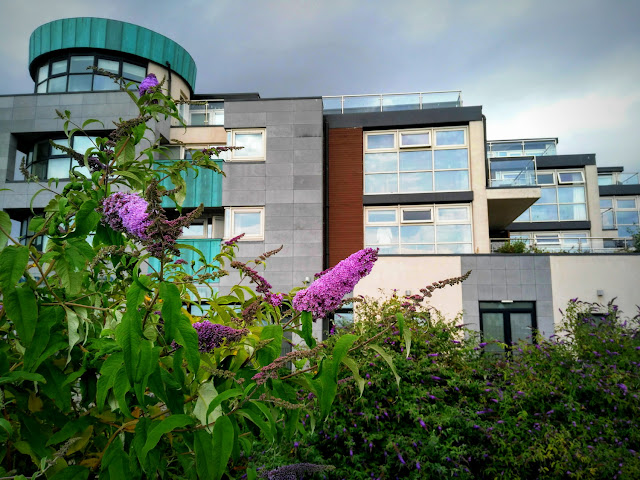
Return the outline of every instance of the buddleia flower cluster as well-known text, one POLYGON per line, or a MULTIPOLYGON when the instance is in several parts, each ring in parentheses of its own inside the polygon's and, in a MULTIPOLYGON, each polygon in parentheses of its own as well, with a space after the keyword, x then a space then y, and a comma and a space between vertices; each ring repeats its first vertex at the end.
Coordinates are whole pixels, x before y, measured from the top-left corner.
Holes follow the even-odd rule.
POLYGON ((159 82, 155 74, 151 73, 140 83, 139 89, 139 95, 142 96, 147 93, 151 93, 159 84, 159 82))
POLYGON ((103 219, 103 223, 109 226, 116 231, 128 233, 132 236, 142 240, 148 239, 147 229, 151 223, 148 211, 149 204, 146 200, 135 193, 127 193, 117 192, 104 199, 102 205, 103 219))
POLYGON ((212 323, 208 321, 198 322, 193 324, 193 328, 197 331, 200 352, 211 353, 216 348, 221 346, 226 340, 227 344, 238 342, 249 333, 249 329, 237 329, 224 325, 212 323))
POLYGON ((328 313, 335 310, 339 307, 344 296, 353 290, 356 285, 362 278, 370 273, 373 266, 378 257, 377 249, 366 248, 353 254, 340 262, 334 267, 316 275, 317 279, 306 289, 298 291, 293 300, 293 307, 299 311, 310 311, 315 319, 322 318, 328 313))

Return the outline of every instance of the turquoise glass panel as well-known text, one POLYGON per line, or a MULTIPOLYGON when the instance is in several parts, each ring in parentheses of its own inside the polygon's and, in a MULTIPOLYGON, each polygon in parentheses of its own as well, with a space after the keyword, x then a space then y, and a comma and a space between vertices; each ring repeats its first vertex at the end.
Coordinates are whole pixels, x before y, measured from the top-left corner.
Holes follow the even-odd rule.
MULTIPOLYGON (((202 239, 179 239, 177 244, 189 245, 196 248, 201 251, 209 264, 215 256, 220 253, 221 247, 221 239, 216 239, 204 238, 202 239)), ((192 250, 184 248, 180 250, 180 258, 188 262, 184 267, 187 274, 191 274, 200 269, 204 264, 200 260, 200 255, 192 250), (191 262, 195 262, 192 270, 191 262)), ((158 271, 160 267, 160 261, 155 258, 150 258, 149 263, 154 270, 158 271)), ((215 279, 209 280, 209 282, 218 283, 220 279, 215 279)), ((211 271, 203 272, 198 273, 214 273, 211 271)))
MULTIPOLYGON (((183 204, 184 208, 194 208, 204 203, 205 207, 220 207, 222 203, 222 175, 210 170, 204 169, 200 169, 197 177, 193 171, 183 172, 182 176, 185 180, 187 185, 186 198, 183 204)), ((176 206, 168 197, 164 197, 162 206, 166 208, 172 208, 176 206)), ((164 179, 161 184, 166 188, 171 189, 176 188, 169 179, 164 179)), ((218 162, 218 165, 222 166, 222 162, 218 162)), ((161 163, 166 163, 169 161, 162 161, 161 163)))

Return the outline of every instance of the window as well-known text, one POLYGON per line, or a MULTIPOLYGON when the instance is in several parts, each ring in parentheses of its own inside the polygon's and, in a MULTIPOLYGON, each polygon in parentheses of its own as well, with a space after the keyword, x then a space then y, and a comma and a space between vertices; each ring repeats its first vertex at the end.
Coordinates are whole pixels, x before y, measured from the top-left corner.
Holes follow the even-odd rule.
POLYGON ((223 238, 224 234, 224 217, 220 216, 214 216, 212 217, 206 217, 197 219, 191 223, 190 227, 184 227, 180 238, 188 239, 211 238, 223 238))
MULTIPOLYGON (((533 334, 537 326, 534 302, 510 301, 479 301, 480 326, 484 342, 494 340, 509 346, 521 340, 532 344, 534 340, 533 334)), ((491 344, 485 347, 485 351, 499 353, 504 351, 499 345, 491 344)))
POLYGON ((538 185, 542 185, 541 190, 541 198, 538 200, 519 217, 514 222, 538 222, 561 221, 573 221, 588 220, 583 171, 560 171, 562 172, 552 171, 548 172, 537 172, 538 185), (557 175, 558 185, 555 185, 554 179, 557 175))
POLYGON ((624 197, 602 197, 600 200, 600 208, 602 217, 603 229, 608 230, 617 230, 617 236, 621 238, 627 238, 638 232, 638 227, 640 224, 640 196, 626 196, 624 197))
POLYGON ((128 82, 140 82, 145 78, 147 71, 146 66, 129 62, 119 59, 93 55, 69 55, 63 58, 54 59, 41 66, 38 70, 35 89, 36 93, 84 92, 89 91, 106 91, 119 90, 119 86, 110 78, 102 75, 95 74, 89 67, 96 67, 124 78, 128 82))
MULTIPOLYGON (((65 152, 52 146, 48 140, 36 143, 29 155, 29 159, 28 163, 31 167, 31 173, 37 176, 42 180, 53 178, 67 179, 72 168, 78 173, 90 177, 90 172, 85 166, 81 166, 76 162, 65 152)), ((52 140, 57 144, 74 149, 78 153, 84 155, 89 148, 95 147, 96 137, 88 137, 75 135, 70 139, 66 138, 52 140)))
POLYGON ((364 156, 364 194, 417 193, 437 191, 460 191, 469 190, 469 176, 467 138, 467 128, 403 130, 377 132, 366 132, 364 140, 365 149, 364 156))
POLYGON ((365 247, 379 248, 381 254, 423 254, 446 253, 473 253, 470 206, 466 205, 450 206, 415 206, 371 207, 365 209, 365 247))
MULTIPOLYGON (((29 225, 33 217, 29 217, 25 219, 19 220, 11 219, 11 236, 23 245, 27 245, 36 232, 29 230, 29 225)), ((32 245, 39 251, 41 252, 45 250, 49 236, 45 235, 40 235, 34 240, 32 245)))
POLYGON ((574 172, 558 172, 558 183, 561 184, 584 183, 584 177, 582 171, 576 171, 574 172))
MULTIPOLYGON (((224 102, 221 100, 201 100, 187 101, 186 97, 180 99, 185 103, 178 104, 179 113, 185 124, 189 126, 220 126, 224 125, 224 102)), ((172 125, 175 126, 179 125, 179 122, 173 120, 172 125)))
POLYGON ((227 132, 228 144, 237 147, 242 147, 241 149, 231 150, 220 157, 228 161, 264 161, 266 148, 265 129, 253 130, 232 130, 227 132))
POLYGON ((229 239, 239 235, 244 234, 243 240, 261 241, 264 237, 264 207, 252 207, 234 208, 226 209, 225 228, 225 238, 229 239))

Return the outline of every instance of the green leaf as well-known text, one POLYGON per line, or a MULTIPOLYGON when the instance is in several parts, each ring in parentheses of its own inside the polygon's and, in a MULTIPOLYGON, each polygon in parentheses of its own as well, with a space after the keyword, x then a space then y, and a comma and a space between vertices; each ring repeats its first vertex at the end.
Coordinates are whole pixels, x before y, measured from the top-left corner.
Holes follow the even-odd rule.
POLYGON ((269 343, 259 350, 258 350, 256 355, 258 362, 261 366, 265 366, 271 363, 280 356, 282 349, 283 330, 281 325, 266 325, 260 334, 260 340, 274 339, 269 343))
POLYGON ((194 446, 197 474, 200 479, 210 479, 214 478, 214 471, 217 472, 217 465, 214 467, 214 451, 212 434, 204 430, 197 430, 194 434, 194 446))
POLYGON ((83 130, 87 128, 86 127, 94 123, 98 123, 99 124, 104 128, 104 124, 102 121, 95 119, 88 119, 83 122, 82 127, 83 130))
POLYGON ((375 351, 384 359, 391 369, 395 377, 399 389, 400 383, 400 378, 397 372, 392 359, 387 352, 385 352, 383 348, 378 345, 372 343, 367 345, 367 347, 375 351))
POLYGON ((78 465, 72 465, 63 469, 57 473, 53 476, 48 479, 50 480, 84 480, 88 479, 90 472, 88 468, 78 465))
POLYGON ((61 429, 50 437, 46 442, 46 446, 56 445, 67 440, 73 436, 78 432, 85 430, 89 426, 91 421, 90 418, 85 416, 78 419, 67 422, 61 429))
POLYGON ((98 203, 94 200, 88 200, 81 205, 76 214, 75 219, 75 230, 67 238, 80 237, 84 237, 93 231, 97 226, 100 219, 100 215, 96 210, 98 203))
POLYGON ((6 247, 0 251, 0 289, 5 292, 14 287, 23 275, 28 263, 29 257, 29 252, 27 246, 10 246, 6 247))
POLYGON ((130 384, 134 384, 135 372, 138 362, 140 347, 140 341, 143 336, 142 331, 142 318, 138 308, 144 299, 144 290, 134 283, 129 288, 127 292, 127 307, 121 321, 116 330, 116 340, 123 350, 124 358, 124 363, 130 384))
POLYGON ((38 318, 38 306, 36 301, 35 294, 27 284, 22 284, 20 287, 4 292, 4 307, 6 311, 7 317, 13 321, 17 332, 22 344, 26 347, 29 347, 34 335, 38 318))
MULTIPOLYGON (((226 400, 234 397, 243 396, 243 391, 239 389, 235 388, 235 389, 226 390, 214 397, 207 407, 206 415, 208 420, 209 415, 226 400)), ((205 422, 209 424, 209 421, 205 422)))
POLYGON ((365 381, 360 375, 359 371, 359 367, 353 359, 349 357, 343 357, 342 361, 351 371, 360 391, 360 396, 362 396, 364 389, 365 381))
POLYGON ((23 381, 31 381, 43 383, 47 383, 45 379, 42 375, 36 373, 32 373, 24 371, 14 371, 0 377, 0 384, 11 383, 15 383, 23 381))
POLYGON ((332 369, 331 374, 336 381, 340 365, 343 359, 347 354, 349 350, 353 344, 359 337, 358 335, 348 334, 340 337, 333 350, 333 354, 332 369))
POLYGON ((116 164, 120 165, 131 162, 135 159, 135 145, 130 137, 122 137, 117 143, 114 150, 116 157, 116 164))
POLYGON ((200 364, 200 353, 198 347, 198 336, 188 319, 182 312, 182 303, 179 290, 173 283, 165 282, 160 285, 160 297, 163 301, 162 310, 162 314, 165 324, 165 341, 168 343, 175 339, 177 343, 185 347, 185 357, 192 372, 197 372, 200 364))
POLYGON ((172 415, 159 422, 154 422, 147 435, 147 439, 141 453, 141 456, 144 460, 150 450, 156 447, 161 438, 164 434, 168 433, 177 428, 182 428, 193 423, 193 420, 190 416, 182 414, 183 415, 172 415))
POLYGON ((102 365, 97 383, 96 404, 99 411, 103 409, 109 390, 113 387, 118 370, 121 368, 124 356, 122 352, 118 352, 109 356, 102 365))
POLYGON ((8 214, 4 211, 0 211, 0 250, 6 246, 9 236, 7 235, 11 233, 12 226, 10 218, 8 214))
POLYGON ((305 311, 301 313, 302 330, 300 334, 310 348, 314 348, 316 345, 316 341, 312 333, 312 327, 313 323, 312 312, 305 311))
POLYGON ((12 428, 12 427, 9 421, 3 418, 0 418, 0 427, 1 427, 8 432, 7 433, 11 436, 13 431, 12 428))
POLYGON ((213 431, 213 457, 212 459, 213 473, 212 480, 220 480, 226 469, 232 450, 234 443, 234 430, 230 419, 226 416, 222 416, 216 420, 213 431))
POLYGON ((236 411, 236 415, 237 414, 246 418, 256 425, 262 432, 265 436, 269 442, 273 442, 273 434, 270 429, 268 424, 261 419, 259 414, 258 414, 252 409, 245 408, 236 411))
POLYGON ((399 311, 396 315, 397 323, 399 332, 402 337, 404 334, 404 330, 405 322, 404 317, 401 312, 400 314, 399 311))

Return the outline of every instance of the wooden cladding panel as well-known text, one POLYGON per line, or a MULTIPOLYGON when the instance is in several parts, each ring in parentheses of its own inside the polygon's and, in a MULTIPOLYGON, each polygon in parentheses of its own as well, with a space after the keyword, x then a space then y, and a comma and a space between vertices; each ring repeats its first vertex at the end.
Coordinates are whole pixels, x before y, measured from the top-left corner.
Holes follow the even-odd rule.
POLYGON ((363 128, 337 128, 329 130, 328 214, 329 220, 328 235, 329 267, 333 266, 346 257, 363 248, 364 238, 363 215, 363 128))

